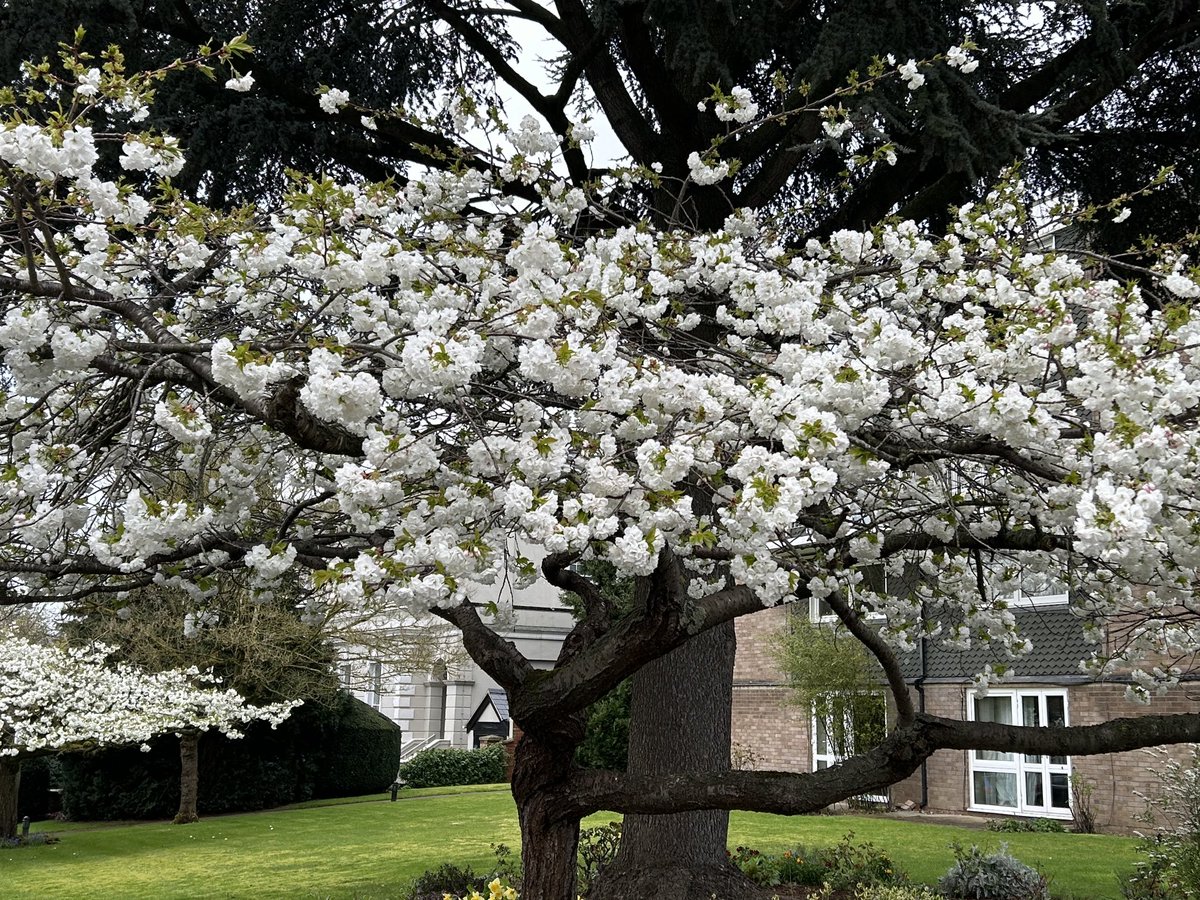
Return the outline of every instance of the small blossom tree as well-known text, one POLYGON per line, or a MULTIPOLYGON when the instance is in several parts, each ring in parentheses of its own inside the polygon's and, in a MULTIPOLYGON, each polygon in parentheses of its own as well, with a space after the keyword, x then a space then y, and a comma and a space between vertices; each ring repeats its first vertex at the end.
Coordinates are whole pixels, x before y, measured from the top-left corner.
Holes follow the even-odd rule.
POLYGON ((196 670, 145 671, 127 664, 108 662, 111 649, 102 645, 67 650, 11 638, 0 641, 0 838, 14 838, 17 825, 17 784, 21 759, 48 753, 106 746, 142 744, 157 735, 172 732, 200 732, 216 729, 232 737, 241 736, 240 728, 251 721, 264 720, 274 726, 286 719, 297 703, 293 701, 253 707, 233 690, 220 688, 196 670))
MULTIPOLYGON (((976 204, 960 207, 944 234, 898 219, 797 245, 765 215, 737 210, 707 230, 633 222, 575 232, 577 221, 620 190, 566 185, 554 175, 559 142, 532 117, 502 130, 512 153, 481 155, 399 184, 344 184, 300 174, 277 207, 223 214, 183 199, 169 185, 183 150, 167 136, 131 130, 158 74, 126 76, 112 56, 96 84, 87 60, 66 50, 63 69, 33 69, 0 128, 0 199, 12 224, 0 245, 7 461, 0 473, 0 599, 9 604, 100 598, 159 583, 195 598, 198 620, 217 571, 241 570, 261 593, 298 568, 311 588, 305 614, 372 604, 441 617, 460 628, 468 653, 510 693, 512 715, 524 731, 513 770, 528 893, 552 900, 571 898, 580 818, 600 808, 628 812, 625 848, 646 846, 650 815, 741 808, 800 813, 898 781, 941 747, 1059 755, 1102 752, 1200 737, 1198 716, 1156 716, 1095 726, 1041 729, 945 719, 914 710, 895 653, 922 637, 961 647, 988 642, 1003 659, 1029 652, 1005 598, 1029 572, 1070 582, 1074 607, 1099 642, 1085 664, 1094 672, 1130 671, 1133 695, 1145 700, 1180 676, 1179 662, 1200 648, 1193 590, 1200 572, 1200 460, 1197 274, 1177 248, 1164 248, 1142 285, 1103 279, 1086 253, 1030 251, 1030 212, 1015 174, 976 204), (728 771, 728 748, 683 762, 632 741, 629 773, 579 771, 572 764, 586 708, 629 676, 656 678, 672 650, 709 649, 690 658, 692 684, 716 699, 727 686, 731 620, 771 604, 821 599, 880 663, 898 713, 891 731, 874 749, 812 775, 728 771), (540 671, 484 623, 478 608, 539 577, 580 597, 580 619, 551 671, 540 671), (573 563, 599 558, 636 582, 632 609, 618 611, 573 563), (926 573, 907 597, 869 590, 863 567, 926 573), (101 140, 118 142, 126 180, 108 181, 95 171, 101 140), (1122 643, 1099 643, 1113 622, 1124 627, 1122 643)), ((715 145, 699 152, 677 190, 714 202, 739 169, 715 145)), ((932 62, 880 61, 873 79, 893 78, 918 91, 924 65, 970 66, 963 48, 932 62)), ((732 130, 798 113, 751 110, 745 91, 711 98, 732 130)), ((652 168, 614 172, 614 185, 660 190, 664 180, 652 168)), ((358 108, 334 88, 322 93, 330 114, 392 114, 358 108)), ((837 125, 836 93, 804 107, 837 125)), ((700 850, 679 865, 728 875, 700 850)), ((877 144, 859 165, 889 166, 888 144, 877 144)), ((707 816, 705 848, 723 845, 722 824, 707 816)), ((626 882, 623 896, 659 895, 657 886, 626 882)), ((634 719, 651 711, 635 683, 634 719)), ((453 112, 468 125, 479 111, 461 103, 453 112)))

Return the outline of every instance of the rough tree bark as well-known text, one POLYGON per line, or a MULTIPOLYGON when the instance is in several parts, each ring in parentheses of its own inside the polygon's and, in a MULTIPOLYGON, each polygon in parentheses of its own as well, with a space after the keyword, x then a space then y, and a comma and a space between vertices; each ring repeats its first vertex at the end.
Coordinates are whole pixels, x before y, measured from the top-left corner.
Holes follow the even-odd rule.
POLYGON ((18 796, 20 777, 20 761, 13 756, 0 757, 0 840, 8 840, 16 837, 18 828, 18 796))
MULTIPOLYGON (((634 676, 630 717, 628 773, 641 776, 683 772, 728 772, 731 731, 731 686, 736 643, 732 621, 702 634, 663 657, 646 665, 634 676)), ((689 900, 696 897, 736 900, 754 893, 754 888, 727 860, 728 811, 707 810, 669 815, 627 815, 624 820, 619 855, 593 887, 590 897, 599 900, 652 896, 664 900, 689 900)))
POLYGON ((177 824, 189 824, 199 821, 197 809, 199 774, 198 747, 200 734, 196 731, 186 731, 179 736, 181 765, 180 784, 180 802, 178 811, 173 821, 177 824))
POLYGON ((574 750, 583 734, 581 725, 575 740, 546 739, 530 734, 523 735, 516 748, 512 784, 512 791, 518 810, 522 844, 523 896, 548 900, 576 900, 576 863, 580 826, 579 817, 561 818, 555 789, 569 789, 574 750))

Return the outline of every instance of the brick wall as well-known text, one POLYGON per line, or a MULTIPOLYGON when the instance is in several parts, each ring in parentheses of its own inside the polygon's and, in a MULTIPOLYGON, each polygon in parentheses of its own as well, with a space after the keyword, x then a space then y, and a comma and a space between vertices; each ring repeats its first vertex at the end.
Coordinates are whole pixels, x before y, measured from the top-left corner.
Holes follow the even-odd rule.
POLYGON ((792 614, 787 607, 777 606, 735 619, 735 629, 737 641, 737 652, 734 671, 734 684, 745 683, 783 685, 784 679, 775 660, 773 650, 773 637, 786 627, 788 616, 792 614))
POLYGON ((811 742, 809 718, 801 708, 788 702, 791 692, 785 687, 755 687, 735 685, 733 696, 732 735, 734 764, 742 767, 766 770, 803 772, 811 769, 811 742))
MULTIPOLYGON (((967 765, 965 751, 940 750, 933 754, 926 762, 928 799, 928 809, 936 811, 962 812, 967 804, 967 765)), ((925 712, 947 718, 962 719, 966 717, 965 706, 966 687, 962 685, 932 684, 925 687, 925 712)), ((919 770, 910 777, 892 787, 891 795, 893 806, 909 802, 919 805, 921 798, 921 774, 919 770)), ((914 708, 919 704, 915 689, 912 693, 914 708)))
MULTIPOLYGON (((1146 810, 1145 801, 1137 795, 1153 795, 1159 791, 1158 781, 1150 769, 1159 765, 1158 759, 1145 751, 1072 758, 1072 771, 1094 781, 1096 786, 1093 804, 1097 822, 1106 830, 1128 831, 1147 827, 1136 818, 1146 810)), ((1192 689, 1175 689, 1147 706, 1132 703, 1124 698, 1124 688, 1120 685, 1095 684, 1072 688, 1069 693, 1070 715, 1073 724, 1089 724, 1117 717, 1200 712, 1200 700, 1192 689)), ((1163 749, 1172 757, 1182 762, 1191 758, 1186 745, 1173 745, 1163 749)))
POLYGON ((775 661, 772 649, 773 636, 785 627, 789 611, 783 607, 775 607, 735 620, 738 647, 734 674, 732 722, 733 762, 744 767, 780 771, 809 771, 811 767, 811 740, 809 716, 790 700, 792 695, 775 661))

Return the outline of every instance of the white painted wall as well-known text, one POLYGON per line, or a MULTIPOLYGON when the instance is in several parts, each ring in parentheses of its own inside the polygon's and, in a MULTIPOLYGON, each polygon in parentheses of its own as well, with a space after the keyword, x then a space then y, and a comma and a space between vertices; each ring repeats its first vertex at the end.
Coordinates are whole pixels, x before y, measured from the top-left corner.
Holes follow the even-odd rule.
MULTIPOLYGON (((460 651, 461 661, 449 668, 444 681, 435 677, 432 671, 400 673, 385 671, 379 710, 403 728, 405 741, 426 739, 439 733, 438 725, 443 724, 445 737, 456 747, 469 747, 465 724, 491 689, 499 686, 460 651), (443 686, 445 693, 445 713, 443 718, 441 704, 443 686)), ((516 591, 481 586, 473 599, 480 603, 495 602, 500 609, 495 626, 498 633, 515 644, 518 650, 537 668, 550 668, 556 659, 563 640, 574 624, 570 610, 561 604, 559 591, 540 579, 533 587, 516 591)), ((367 661, 351 648, 346 655, 355 659, 350 688, 360 700, 368 700, 366 680, 367 661)))

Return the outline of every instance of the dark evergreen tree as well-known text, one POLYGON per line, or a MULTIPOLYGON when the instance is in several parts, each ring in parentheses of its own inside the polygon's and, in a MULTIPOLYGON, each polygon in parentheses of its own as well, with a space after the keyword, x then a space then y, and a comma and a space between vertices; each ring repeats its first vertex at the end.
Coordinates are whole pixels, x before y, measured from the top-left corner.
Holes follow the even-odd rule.
MULTIPOLYGON (((252 69, 257 89, 248 93, 231 92, 222 86, 231 73, 223 69, 211 80, 194 71, 162 83, 150 123, 181 138, 187 148, 187 166, 174 182, 217 206, 268 199, 280 190, 286 168, 382 180, 397 173, 404 160, 416 156, 412 144, 434 147, 447 143, 442 136, 393 123, 378 133, 363 126, 358 116, 330 116, 318 106, 318 85, 333 85, 349 91, 362 104, 384 109, 407 106, 424 109, 439 88, 489 84, 489 73, 484 64, 419 5, 384 4, 363 0, 332 4, 318 0, 278 3, 231 0, 16 0, 0 5, 0 72, 7 82, 15 77, 22 61, 55 55, 59 42, 70 42, 77 24, 86 28, 84 48, 96 54, 112 43, 120 46, 131 69, 154 68, 191 54, 202 44, 216 45, 246 32, 256 52, 239 70, 252 69)), ((513 51, 500 32, 499 49, 513 51)))

